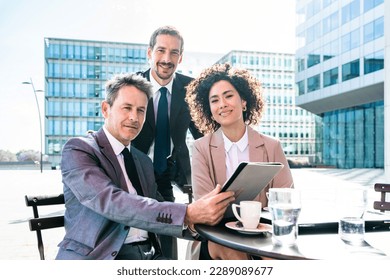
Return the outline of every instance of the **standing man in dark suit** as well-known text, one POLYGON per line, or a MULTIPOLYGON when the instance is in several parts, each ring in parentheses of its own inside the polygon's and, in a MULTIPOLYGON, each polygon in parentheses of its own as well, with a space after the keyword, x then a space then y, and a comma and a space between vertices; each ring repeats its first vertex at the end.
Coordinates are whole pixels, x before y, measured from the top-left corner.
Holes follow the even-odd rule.
MULTIPOLYGON (((186 142, 188 128, 195 139, 203 136, 196 128, 191 119, 188 107, 185 101, 186 87, 193 78, 175 72, 182 60, 184 43, 183 38, 178 30, 170 26, 165 26, 155 30, 150 39, 147 55, 150 63, 150 69, 141 74, 153 84, 153 96, 148 105, 145 125, 137 137, 132 141, 132 145, 150 156, 153 160, 155 171, 156 182, 158 186, 158 190, 165 201, 174 201, 173 189, 171 181, 174 181, 180 187, 190 182, 191 178, 191 169, 189 151, 186 142), (167 103, 165 109, 160 109, 162 98, 167 103), (165 121, 160 121, 161 114, 165 115, 165 121)), ((177 259, 177 240, 171 237, 161 236, 162 249, 165 255, 173 259, 177 259)))

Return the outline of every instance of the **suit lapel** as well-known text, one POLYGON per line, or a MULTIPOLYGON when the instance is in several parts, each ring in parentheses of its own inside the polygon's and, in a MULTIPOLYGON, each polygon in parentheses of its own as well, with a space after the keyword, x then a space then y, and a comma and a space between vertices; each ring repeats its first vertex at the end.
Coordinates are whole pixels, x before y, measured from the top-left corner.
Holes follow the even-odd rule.
POLYGON ((257 132, 252 128, 248 126, 248 133, 249 153, 249 158, 251 162, 266 162, 268 161, 268 157, 265 151, 264 146, 264 141, 259 133, 257 132))
POLYGON ((145 178, 146 178, 142 168, 141 165, 140 161, 138 157, 138 154, 134 147, 132 147, 132 154, 137 171, 138 176, 140 181, 141 187, 145 197, 151 197, 149 191, 145 186, 147 185, 146 182, 145 178))
POLYGON ((171 136, 173 132, 172 128, 175 127, 174 123, 178 118, 181 108, 185 105, 185 101, 183 97, 181 96, 185 93, 183 93, 183 85, 179 77, 176 74, 172 87, 171 103, 170 112, 170 120, 171 136))
MULTIPOLYGON (((144 126, 147 125, 152 129, 154 135, 155 125, 155 116, 153 102, 153 96, 149 99, 147 109, 146 118, 144 126)), ((150 81, 150 68, 149 70, 141 74, 149 81, 150 81)))
MULTIPOLYGON (((128 191, 127 185, 121 168, 118 161, 116 156, 110 144, 106 135, 105 134, 103 129, 101 128, 98 132, 94 134, 94 137, 97 143, 100 148, 101 153, 106 157, 111 164, 115 173, 116 178, 116 182, 118 182, 120 186, 123 190, 128 191)), ((109 176, 113 176, 115 174, 109 174, 109 176)))
POLYGON ((155 116, 153 104, 153 97, 149 99, 147 109, 145 124, 143 125, 148 125, 153 131, 154 134, 155 126, 155 116))
POLYGON ((222 185, 226 182, 227 178, 226 177, 226 164, 220 164, 226 162, 225 150, 224 145, 222 134, 222 130, 218 129, 211 137, 210 142, 210 151, 212 159, 213 168, 215 173, 215 177, 216 183, 222 184, 222 185))

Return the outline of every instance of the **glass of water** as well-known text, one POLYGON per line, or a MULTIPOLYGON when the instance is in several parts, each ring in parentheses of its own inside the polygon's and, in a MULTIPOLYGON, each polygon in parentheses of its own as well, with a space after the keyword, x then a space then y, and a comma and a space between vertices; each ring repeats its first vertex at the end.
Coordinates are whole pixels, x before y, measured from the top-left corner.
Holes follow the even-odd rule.
POLYGON ((340 216, 339 223, 339 234, 341 239, 353 245, 357 245, 361 244, 364 240, 365 226, 365 222, 363 217, 367 204, 367 192, 365 189, 357 188, 347 188, 338 190, 338 199, 337 204, 338 208, 338 212, 340 216))
POLYGON ((298 234, 298 225, 297 223, 299 215, 301 211, 301 198, 300 191, 295 189, 289 188, 270 188, 268 195, 268 206, 272 216, 273 231, 272 236, 273 244, 283 246, 293 246, 296 242, 298 234))

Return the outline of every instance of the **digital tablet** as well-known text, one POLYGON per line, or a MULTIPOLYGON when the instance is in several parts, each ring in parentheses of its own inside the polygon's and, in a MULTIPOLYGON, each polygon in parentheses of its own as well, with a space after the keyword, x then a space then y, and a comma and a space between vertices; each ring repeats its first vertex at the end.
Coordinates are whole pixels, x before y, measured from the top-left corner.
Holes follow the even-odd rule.
MULTIPOLYGON (((268 184, 280 171, 284 166, 282 163, 276 162, 241 162, 235 171, 222 187, 222 191, 230 190, 235 192, 235 198, 236 198, 234 203, 239 204, 240 201, 245 200, 253 200, 268 184)), ((234 216, 230 206, 225 213, 224 218, 230 218, 234 216)))

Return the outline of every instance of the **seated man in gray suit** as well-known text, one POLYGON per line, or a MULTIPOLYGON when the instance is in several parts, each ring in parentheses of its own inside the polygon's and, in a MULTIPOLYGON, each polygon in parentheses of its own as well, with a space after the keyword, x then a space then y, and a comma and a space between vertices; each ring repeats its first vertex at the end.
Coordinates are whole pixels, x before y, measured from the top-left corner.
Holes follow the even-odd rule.
POLYGON ((65 199, 65 236, 59 245, 58 259, 165 259, 159 249, 159 244, 154 233, 187 238, 193 236, 192 224, 201 223, 213 225, 221 220, 226 209, 234 199, 232 192, 219 193, 220 186, 201 199, 189 205, 170 202, 160 202, 156 200, 157 193, 152 162, 148 156, 131 146, 131 142, 138 134, 144 123, 148 101, 152 93, 150 83, 141 76, 132 74, 114 76, 106 85, 106 98, 102 103, 102 112, 105 119, 104 126, 98 132, 90 134, 86 137, 78 137, 70 139, 63 148, 61 165, 65 199))

